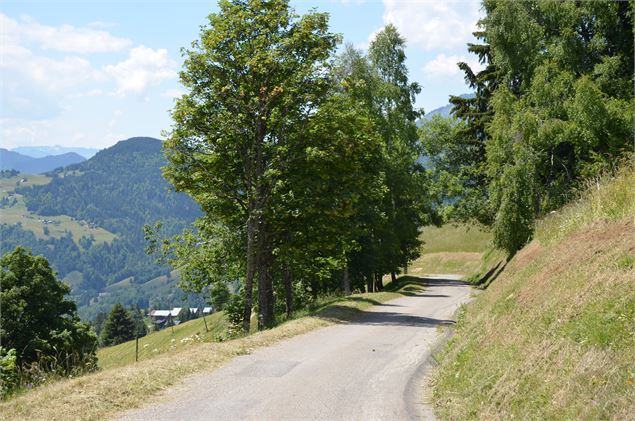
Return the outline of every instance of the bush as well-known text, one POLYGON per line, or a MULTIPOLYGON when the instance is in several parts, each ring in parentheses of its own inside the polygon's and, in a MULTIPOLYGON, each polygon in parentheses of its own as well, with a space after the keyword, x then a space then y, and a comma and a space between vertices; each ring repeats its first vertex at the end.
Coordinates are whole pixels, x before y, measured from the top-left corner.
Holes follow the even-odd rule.
POLYGON ((19 381, 17 364, 16 363, 16 349, 6 349, 0 346, 0 399, 3 399, 11 393, 17 386, 19 381))
POLYGON ((34 256, 21 247, 17 247, 13 252, 5 254, 0 260, 0 301, 2 305, 2 312, 0 316, 0 341, 6 349, 15 349, 15 365, 20 368, 36 365, 41 369, 61 375, 66 375, 94 369, 96 365, 96 355, 97 337, 89 326, 80 322, 74 302, 64 297, 71 291, 68 286, 57 280, 47 260, 40 256, 34 256))
POLYGON ((229 331, 230 335, 239 332, 242 328, 243 319, 244 303, 244 297, 241 289, 237 294, 233 294, 228 301, 225 307, 226 314, 230 323, 229 331))

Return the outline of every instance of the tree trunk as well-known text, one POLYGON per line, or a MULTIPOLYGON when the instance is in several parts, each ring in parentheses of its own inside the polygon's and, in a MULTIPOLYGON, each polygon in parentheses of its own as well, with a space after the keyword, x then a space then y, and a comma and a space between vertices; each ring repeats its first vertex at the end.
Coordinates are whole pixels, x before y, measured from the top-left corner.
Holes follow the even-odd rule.
POLYGON ((343 271, 342 278, 342 291, 343 289, 345 295, 349 295, 351 294, 350 281, 349 274, 349 270, 348 266, 346 266, 343 271))
POLYGON ((391 282, 396 282, 397 278, 395 271, 391 271, 391 282))
POLYGON ((256 223, 252 213, 250 215, 247 222, 247 257, 245 289, 245 300, 243 312, 243 329, 247 334, 250 329, 250 323, 253 301, 253 283, 255 272, 255 239, 256 223))
POLYGON ((292 279, 292 275, 290 267, 287 263, 284 269, 283 280, 285 292, 285 307, 287 318, 288 319, 290 318, 293 310, 293 300, 292 279))
POLYGON ((259 330, 264 329, 267 323, 266 322, 268 311, 267 275, 265 250, 264 250, 266 243, 264 224, 260 220, 258 232, 258 242, 257 240, 258 248, 257 261, 258 283, 258 326, 259 330))
POLYGON ((375 291, 378 292, 383 290, 383 286, 382 275, 383 274, 377 273, 375 275, 375 291))
POLYGON ((273 275, 272 271, 273 263, 273 257, 270 251, 270 248, 267 248, 265 255, 265 262, 266 284, 266 299, 265 318, 264 322, 266 327, 270 327, 274 323, 275 319, 274 315, 275 305, 275 300, 273 284, 273 275))
POLYGON ((370 292, 368 293, 374 292, 374 285, 373 278, 372 274, 368 274, 370 275, 367 275, 367 292, 370 292))

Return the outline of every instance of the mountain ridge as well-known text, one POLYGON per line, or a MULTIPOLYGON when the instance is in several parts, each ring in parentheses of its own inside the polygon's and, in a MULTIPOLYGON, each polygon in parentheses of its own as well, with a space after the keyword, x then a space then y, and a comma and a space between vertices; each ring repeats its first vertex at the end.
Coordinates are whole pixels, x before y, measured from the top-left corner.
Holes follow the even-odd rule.
POLYGON ((42 145, 44 146, 21 146, 12 148, 11 151, 35 158, 40 158, 48 156, 53 156, 62 155, 66 153, 73 152, 87 159, 89 159, 97 153, 100 150, 96 148, 80 147, 68 147, 59 145, 49 146, 42 145))
POLYGON ((73 151, 58 155, 50 155, 39 158, 35 158, 2 148, 0 148, 0 170, 15 170, 26 173, 42 174, 56 169, 62 167, 82 162, 87 159, 73 151))

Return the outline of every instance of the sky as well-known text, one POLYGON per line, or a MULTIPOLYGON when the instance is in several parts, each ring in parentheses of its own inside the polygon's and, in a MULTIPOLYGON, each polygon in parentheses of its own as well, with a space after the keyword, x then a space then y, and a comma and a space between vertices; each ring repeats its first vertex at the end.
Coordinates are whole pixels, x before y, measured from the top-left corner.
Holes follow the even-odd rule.
MULTIPOLYGON (((68 0, 62 1, 4 0, 0 6, 0 81, 2 92, 0 103, 0 146, 8 149, 19 146, 81 146, 101 149, 133 136, 161 137, 162 131, 169 130, 171 124, 169 110, 173 107, 174 98, 186 92, 177 79, 182 63, 181 48, 187 48, 197 38, 210 13, 217 11, 216 1, 188 0, 68 0)), ((342 34, 344 41, 365 50, 376 33, 389 23, 394 24, 407 42, 407 62, 410 78, 423 86, 415 104, 427 111, 446 105, 449 96, 471 92, 455 63, 464 61, 480 69, 476 56, 468 53, 466 43, 475 41, 471 35, 481 14, 479 1, 403 0, 292 0, 291 4, 299 14, 314 8, 330 14, 331 31, 342 34)))

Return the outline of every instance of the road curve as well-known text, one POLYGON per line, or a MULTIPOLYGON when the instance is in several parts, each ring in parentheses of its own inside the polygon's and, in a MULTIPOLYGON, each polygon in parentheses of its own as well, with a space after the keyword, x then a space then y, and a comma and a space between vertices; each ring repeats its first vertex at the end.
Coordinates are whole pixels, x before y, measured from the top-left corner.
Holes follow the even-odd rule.
POLYGON ((433 419, 431 410, 423 402, 423 376, 432 349, 442 333, 438 326, 453 324, 451 317, 460 304, 469 300, 470 287, 447 277, 443 279, 428 279, 426 290, 414 296, 407 296, 373 307, 353 322, 327 327, 282 341, 272 346, 256 350, 252 354, 237 357, 222 368, 193 375, 166 393, 162 403, 124 413, 122 420, 388 420, 433 419))

